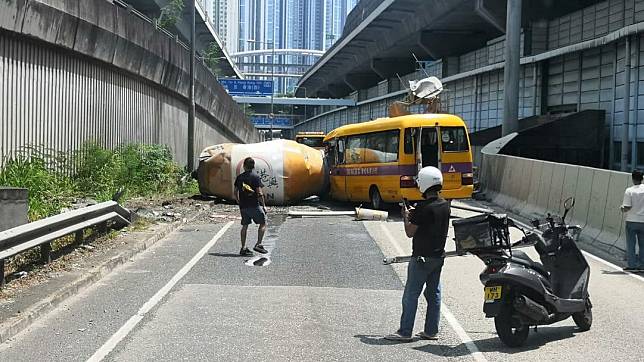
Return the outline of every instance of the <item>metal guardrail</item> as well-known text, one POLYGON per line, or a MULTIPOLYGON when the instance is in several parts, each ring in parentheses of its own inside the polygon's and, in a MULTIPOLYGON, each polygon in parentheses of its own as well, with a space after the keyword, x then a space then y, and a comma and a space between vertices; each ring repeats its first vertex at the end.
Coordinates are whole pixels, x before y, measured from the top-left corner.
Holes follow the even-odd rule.
POLYGON ((59 238, 75 233, 77 242, 82 241, 84 229, 95 226, 103 230, 107 229, 108 223, 112 222, 117 226, 127 226, 131 220, 131 213, 114 201, 108 201, 43 219, 0 232, 0 287, 4 286, 5 280, 4 268, 6 259, 36 247, 40 247, 41 261, 48 264, 51 260, 51 242, 59 238))

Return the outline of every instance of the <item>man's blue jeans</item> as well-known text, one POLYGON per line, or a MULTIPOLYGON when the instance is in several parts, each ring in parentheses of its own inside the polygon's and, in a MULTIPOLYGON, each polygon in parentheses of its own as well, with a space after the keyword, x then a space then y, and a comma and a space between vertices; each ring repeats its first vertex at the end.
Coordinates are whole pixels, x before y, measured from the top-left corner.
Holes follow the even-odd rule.
POLYGON ((626 254, 628 267, 633 268, 639 268, 644 267, 644 223, 634 222, 626 222, 626 239, 627 249, 626 254), (636 258, 636 240, 639 246, 639 258, 636 258))
POLYGON ((444 258, 425 258, 425 263, 417 261, 414 256, 409 263, 408 267, 407 280, 402 300, 402 313, 399 334, 405 336, 412 336, 418 303, 418 299, 425 285, 426 285, 424 295, 428 303, 425 321, 424 332, 429 335, 434 335, 438 333, 438 329, 440 317, 441 294, 440 279, 444 258))

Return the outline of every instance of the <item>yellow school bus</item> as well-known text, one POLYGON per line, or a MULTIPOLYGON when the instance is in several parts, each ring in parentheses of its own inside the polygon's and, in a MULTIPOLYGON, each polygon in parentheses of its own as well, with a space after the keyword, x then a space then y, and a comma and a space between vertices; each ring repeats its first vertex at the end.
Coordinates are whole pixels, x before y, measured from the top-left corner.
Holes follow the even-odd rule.
POLYGON ((323 141, 326 135, 322 132, 299 132, 295 137, 295 141, 313 148, 320 150, 324 150, 325 148, 323 141))
POLYGON ((330 132, 324 140, 328 147, 327 159, 330 171, 330 195, 334 200, 357 202, 371 202, 371 206, 378 209, 383 207, 385 203, 396 203, 405 198, 411 201, 421 200, 422 196, 416 185, 415 178, 420 168, 428 166, 435 166, 443 172, 444 180, 442 196, 447 199, 470 198, 473 190, 472 155, 466 125, 458 116, 443 114, 415 114, 391 118, 382 118, 373 121, 342 126, 330 132))

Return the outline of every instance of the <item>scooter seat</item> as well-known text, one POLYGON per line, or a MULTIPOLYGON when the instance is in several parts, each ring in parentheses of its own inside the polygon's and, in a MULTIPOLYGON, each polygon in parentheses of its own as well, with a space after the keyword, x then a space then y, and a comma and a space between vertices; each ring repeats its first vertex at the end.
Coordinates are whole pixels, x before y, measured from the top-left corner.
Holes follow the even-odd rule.
POLYGON ((513 249, 512 254, 511 261, 528 267, 533 269, 545 276, 549 278, 549 274, 541 263, 534 261, 525 253, 521 251, 514 251, 513 249))

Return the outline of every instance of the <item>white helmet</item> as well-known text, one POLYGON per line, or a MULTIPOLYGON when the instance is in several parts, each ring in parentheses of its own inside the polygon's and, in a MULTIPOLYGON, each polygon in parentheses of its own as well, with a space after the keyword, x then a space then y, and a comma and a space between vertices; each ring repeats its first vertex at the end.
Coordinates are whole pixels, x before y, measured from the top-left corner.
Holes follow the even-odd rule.
POLYGON ((431 187, 443 184, 443 177, 441 171, 435 167, 429 166, 430 167, 425 167, 420 170, 417 177, 417 183, 419 190, 423 193, 431 187))

